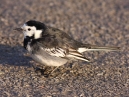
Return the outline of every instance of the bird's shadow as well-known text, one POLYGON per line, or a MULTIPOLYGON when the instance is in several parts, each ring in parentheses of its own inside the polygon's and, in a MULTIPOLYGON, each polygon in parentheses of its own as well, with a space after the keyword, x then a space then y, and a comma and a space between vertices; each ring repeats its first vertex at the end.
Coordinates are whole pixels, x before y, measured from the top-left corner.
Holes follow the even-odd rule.
POLYGON ((21 66, 29 66, 30 67, 31 65, 30 60, 31 62, 31 58, 27 56, 23 55, 25 54, 25 51, 23 47, 19 45, 17 46, 12 46, 0 44, 0 64, 4 65, 8 65, 21 66))

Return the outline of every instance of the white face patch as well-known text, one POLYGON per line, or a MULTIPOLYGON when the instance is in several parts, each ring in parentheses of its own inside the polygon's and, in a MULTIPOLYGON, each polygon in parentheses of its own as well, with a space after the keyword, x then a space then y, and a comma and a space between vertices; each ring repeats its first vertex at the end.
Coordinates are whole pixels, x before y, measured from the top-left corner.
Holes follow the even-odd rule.
POLYGON ((34 38, 37 39, 41 37, 42 30, 36 30, 34 34, 34 38))
POLYGON ((29 26, 25 24, 21 27, 23 29, 24 39, 27 35, 28 36, 30 37, 34 35, 34 39, 40 38, 41 36, 42 30, 37 30, 35 26, 29 26))

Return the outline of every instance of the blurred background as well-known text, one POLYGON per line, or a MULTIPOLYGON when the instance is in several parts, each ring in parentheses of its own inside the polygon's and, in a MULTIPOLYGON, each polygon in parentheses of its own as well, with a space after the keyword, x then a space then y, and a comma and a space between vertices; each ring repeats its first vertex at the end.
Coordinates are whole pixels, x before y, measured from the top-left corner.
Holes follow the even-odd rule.
POLYGON ((0 93, 1 97, 49 97, 115 97, 129 97, 129 60, 128 62, 129 54, 129 47, 128 49, 129 42, 129 5, 129 0, 0 0, 0 84, 0 93), (47 25, 58 28, 64 31, 70 35, 75 39, 83 42, 84 43, 94 44, 102 46, 117 46, 121 47, 121 51, 115 52, 89 52, 84 55, 89 58, 93 61, 92 63, 74 62, 72 66, 68 64, 60 68, 59 75, 53 78, 46 78, 37 76, 34 71, 31 65, 30 61, 33 61, 27 56, 26 52, 22 46, 23 38, 23 33, 17 32, 12 29, 17 27, 21 27, 25 22, 31 19, 43 22, 47 25))

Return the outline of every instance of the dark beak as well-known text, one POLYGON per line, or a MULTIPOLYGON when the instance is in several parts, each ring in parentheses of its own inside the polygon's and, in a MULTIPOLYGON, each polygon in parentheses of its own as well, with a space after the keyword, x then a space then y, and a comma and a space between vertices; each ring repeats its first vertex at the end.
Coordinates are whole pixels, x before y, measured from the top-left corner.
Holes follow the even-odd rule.
POLYGON ((23 29, 21 28, 16 28, 13 30, 19 31, 23 31, 23 29))

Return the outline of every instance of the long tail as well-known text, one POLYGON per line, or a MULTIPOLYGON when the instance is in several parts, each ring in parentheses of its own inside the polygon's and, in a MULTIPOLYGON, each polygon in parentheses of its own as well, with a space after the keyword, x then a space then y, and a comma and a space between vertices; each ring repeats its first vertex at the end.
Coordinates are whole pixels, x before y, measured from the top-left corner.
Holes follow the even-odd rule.
POLYGON ((103 47, 94 45, 88 45, 90 44, 86 45, 85 47, 78 48, 78 52, 83 53, 81 52, 90 51, 116 51, 120 50, 120 47, 115 47, 107 46, 103 47))

